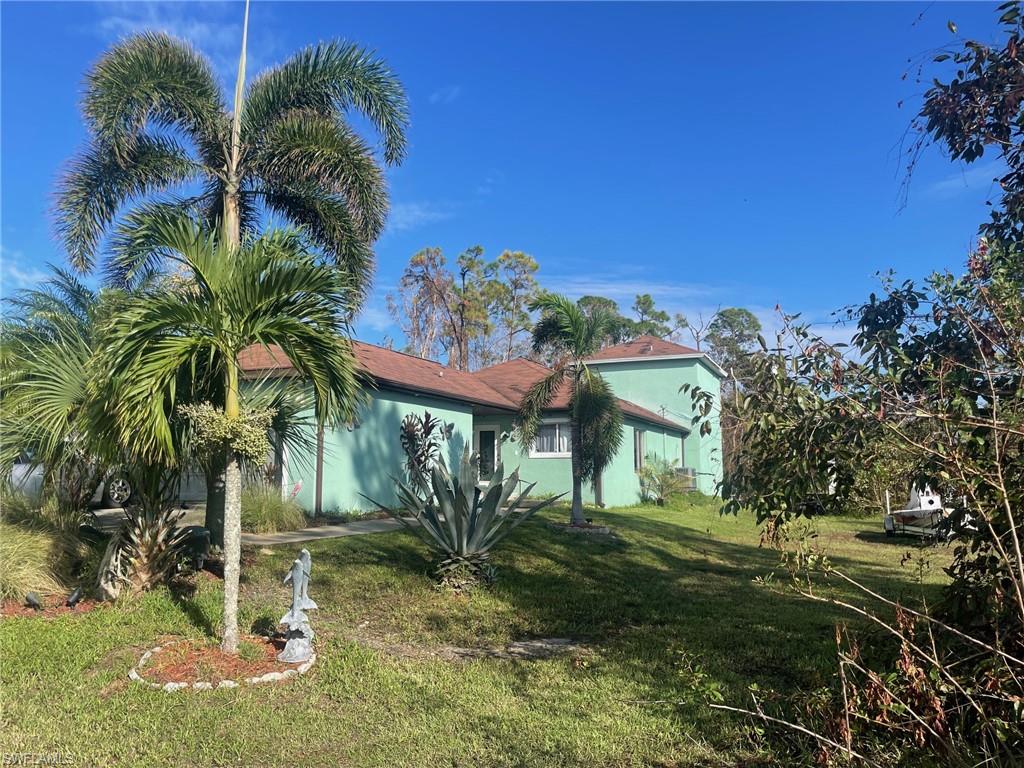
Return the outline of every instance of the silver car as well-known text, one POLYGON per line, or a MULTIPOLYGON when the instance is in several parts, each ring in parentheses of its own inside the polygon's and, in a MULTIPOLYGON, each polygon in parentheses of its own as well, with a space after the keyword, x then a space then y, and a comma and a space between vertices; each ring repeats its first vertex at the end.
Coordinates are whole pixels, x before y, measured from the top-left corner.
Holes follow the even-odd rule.
MULTIPOLYGON (((123 507, 131 498, 133 489, 129 478, 122 471, 115 469, 108 472, 100 481, 90 502, 95 506, 109 507, 123 507)), ((40 465, 32 463, 27 457, 22 456, 16 460, 11 473, 11 486, 16 490, 31 496, 37 496, 42 492, 43 478, 43 469, 40 465)))

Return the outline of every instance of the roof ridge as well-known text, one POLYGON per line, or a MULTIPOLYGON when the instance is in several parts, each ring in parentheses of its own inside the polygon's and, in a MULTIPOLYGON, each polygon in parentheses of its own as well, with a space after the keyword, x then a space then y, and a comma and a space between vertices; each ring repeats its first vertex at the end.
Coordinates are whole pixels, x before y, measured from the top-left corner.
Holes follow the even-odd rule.
POLYGON ((538 369, 550 370, 548 367, 525 356, 521 355, 515 358, 490 365, 472 372, 474 375, 488 372, 506 366, 518 363, 524 363, 538 369))
POLYGON ((358 344, 363 346, 372 347, 379 350, 411 358, 418 361, 429 363, 444 369, 454 371, 460 373, 471 373, 466 371, 461 371, 457 368, 453 368, 439 361, 419 356, 413 353, 382 346, 361 340, 352 338, 353 344, 358 344))

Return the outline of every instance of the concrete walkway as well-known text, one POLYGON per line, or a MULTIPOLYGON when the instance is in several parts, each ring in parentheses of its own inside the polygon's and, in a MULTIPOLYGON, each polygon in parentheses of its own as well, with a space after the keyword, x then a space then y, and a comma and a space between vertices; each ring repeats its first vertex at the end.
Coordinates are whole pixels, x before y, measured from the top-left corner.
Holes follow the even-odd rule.
POLYGON ((403 527, 401 523, 391 518, 381 519, 358 520, 347 523, 319 526, 292 531, 269 534, 242 533, 242 545, 270 546, 319 540, 392 531, 403 527))
MULTIPOLYGON (((392 531, 403 527, 401 523, 391 518, 379 519, 356 520, 352 522, 318 526, 292 531, 269 534, 242 533, 242 544, 249 546, 271 546, 392 531)), ((125 519, 123 509, 96 509, 96 519, 97 527, 106 533, 114 533, 125 519)), ((202 525, 204 521, 204 509, 194 507, 189 509, 180 524, 185 525, 202 525)))

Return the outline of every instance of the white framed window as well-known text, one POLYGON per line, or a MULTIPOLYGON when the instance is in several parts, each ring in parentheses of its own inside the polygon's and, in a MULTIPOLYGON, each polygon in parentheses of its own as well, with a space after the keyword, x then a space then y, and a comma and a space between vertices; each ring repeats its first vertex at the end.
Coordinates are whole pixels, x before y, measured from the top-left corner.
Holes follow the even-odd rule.
POLYGON ((539 428, 529 452, 530 458, 562 458, 571 457, 570 424, 565 420, 545 420, 539 428))

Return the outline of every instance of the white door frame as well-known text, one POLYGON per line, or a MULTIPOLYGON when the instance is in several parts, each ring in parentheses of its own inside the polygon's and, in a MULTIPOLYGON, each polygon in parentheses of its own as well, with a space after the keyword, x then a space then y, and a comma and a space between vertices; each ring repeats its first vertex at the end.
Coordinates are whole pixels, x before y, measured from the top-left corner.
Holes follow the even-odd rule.
MULTIPOLYGON (((495 454, 494 460, 495 468, 501 460, 501 438, 500 425, 496 424, 474 424, 473 431, 473 441, 472 450, 479 453, 480 439, 480 433, 483 431, 493 431, 495 438, 494 440, 495 454)), ((481 480, 482 485, 488 484, 490 480, 481 480)))

